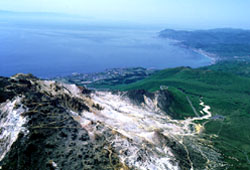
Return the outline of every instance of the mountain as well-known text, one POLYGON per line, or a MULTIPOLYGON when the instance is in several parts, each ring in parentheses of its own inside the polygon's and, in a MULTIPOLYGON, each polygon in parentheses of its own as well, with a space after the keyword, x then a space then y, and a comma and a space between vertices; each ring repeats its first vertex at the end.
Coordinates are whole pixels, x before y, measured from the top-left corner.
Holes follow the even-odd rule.
POLYGON ((198 122, 203 125, 204 130, 204 134, 210 142, 213 142, 213 146, 223 153, 223 160, 228 163, 230 169, 248 169, 250 163, 249 159, 250 155, 250 147, 249 142, 250 130, 249 126, 250 118, 250 103, 250 93, 249 86, 250 82, 249 73, 249 66, 248 62, 230 61, 225 62, 220 62, 214 65, 208 66, 202 68, 194 69, 187 67, 182 67, 162 70, 142 80, 127 85, 113 86, 109 88, 113 89, 126 91, 131 90, 142 89, 153 92, 158 90, 163 87, 168 89, 180 102, 176 102, 172 107, 175 108, 174 113, 180 117, 186 116, 184 111, 190 108, 187 101, 185 103, 186 97, 189 97, 195 108, 199 108, 199 99, 201 98, 207 104, 211 106, 212 118, 207 121, 198 122))
POLYGON ((171 39, 179 41, 176 44, 186 48, 190 48, 199 53, 207 55, 217 60, 225 60, 240 59, 249 60, 250 54, 250 30, 237 29, 227 28, 223 28, 219 29, 204 30, 188 31, 176 30, 168 29, 164 30, 159 33, 159 37, 171 39))
MULTIPOLYGON (((196 128, 201 129, 206 141, 209 141, 214 148, 222 154, 222 159, 228 169, 248 169, 250 162, 249 160, 250 156, 249 138, 250 132, 249 123, 250 103, 249 105, 250 95, 249 87, 250 81, 250 65, 248 61, 236 60, 227 60, 218 62, 212 65, 194 69, 189 67, 180 67, 156 71, 140 79, 126 83, 123 80, 129 79, 130 75, 133 79, 134 74, 129 74, 126 78, 122 74, 118 75, 115 71, 96 74, 104 76, 104 81, 99 81, 98 86, 94 86, 96 82, 91 82, 88 86, 98 90, 103 90, 103 87, 116 93, 119 91, 125 92, 129 91, 130 97, 135 98, 139 92, 155 93, 160 90, 168 91, 168 98, 167 107, 160 109, 173 119, 179 121, 202 116, 200 112, 201 108, 201 100, 211 107, 211 112, 212 116, 206 120, 196 120, 196 128), (105 79, 106 75, 108 77, 115 77, 116 83, 111 83, 110 79, 105 79)), ((81 76, 73 75, 56 79, 63 82, 67 79, 66 83, 71 82, 81 82, 82 78, 81 76)))
MULTIPOLYGON (((166 88, 153 92, 143 90, 121 91, 95 91, 71 84, 66 84, 50 80, 41 80, 31 75, 18 74, 9 78, 0 77, 0 169, 8 170, 39 169, 104 169, 163 169, 223 169, 230 166, 224 159, 224 153, 217 149, 211 140, 216 136, 204 134, 204 124, 209 123, 213 115, 208 105, 200 97, 196 115, 180 119, 173 119, 171 105, 178 98, 166 88)), ((191 99, 189 105, 193 105, 191 99)))

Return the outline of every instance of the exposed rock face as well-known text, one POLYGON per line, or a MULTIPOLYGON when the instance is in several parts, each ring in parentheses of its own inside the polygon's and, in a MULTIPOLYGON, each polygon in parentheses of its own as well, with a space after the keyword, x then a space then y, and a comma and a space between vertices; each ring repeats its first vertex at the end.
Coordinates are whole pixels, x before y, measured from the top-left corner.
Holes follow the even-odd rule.
POLYGON ((139 105, 140 105, 146 102, 145 99, 145 97, 149 97, 147 98, 153 99, 155 97, 153 93, 150 93, 144 90, 132 90, 130 91, 129 91, 126 93, 127 95, 134 104, 139 105))
MULTIPOLYGON (((195 131, 193 119, 189 119, 181 121, 173 120, 167 115, 172 96, 166 91, 160 91, 156 93, 149 93, 142 90, 127 92, 118 92, 116 95, 109 92, 100 92, 90 91, 82 87, 63 84, 52 81, 42 81, 30 75, 19 74, 9 78, 0 78, 0 150, 0 167, 7 170, 60 169, 66 170, 71 169, 94 169, 98 170, 103 169, 121 169, 125 170, 130 169, 200 169, 211 168, 215 169, 224 166, 220 159, 220 154, 207 142, 201 139, 201 135, 195 131)), ((210 116, 205 115, 204 119, 210 116)), ((204 118, 199 117, 200 121, 204 118)))
MULTIPOLYGON (((89 109, 81 99, 72 96, 68 90, 59 84, 52 82, 48 82, 44 83, 39 80, 26 75, 17 75, 10 79, 2 78, 3 82, 1 97, 2 101, 10 100, 1 104, 1 108, 11 107, 9 103, 13 103, 17 109, 9 110, 1 109, 0 115, 2 120, 5 120, 9 114, 15 111, 20 118, 11 116, 7 119, 19 120, 21 117, 27 120, 21 125, 24 125, 23 130, 19 130, 16 137, 13 142, 11 148, 5 147, 10 141, 3 137, 0 144, 1 148, 0 152, 4 157, 3 153, 4 149, 9 151, 5 156, 1 162, 2 169, 14 169, 12 170, 34 169, 113 169, 110 163, 110 159, 115 164, 119 164, 119 159, 113 155, 109 159, 109 151, 102 148, 106 145, 108 145, 106 140, 101 138, 95 141, 91 140, 87 132, 78 122, 74 120, 69 109, 80 113, 84 110, 88 111, 89 109), (17 101, 14 97, 14 95, 23 96, 17 101), (22 105, 22 111, 18 105, 22 105), (52 94, 58 91, 58 94, 52 94), (63 90, 66 92, 59 92, 63 90)), ((0 132, 13 133, 19 129, 7 128, 3 127, 0 132)), ((93 127, 98 127, 98 124, 93 123, 93 127)), ((13 127, 17 124, 8 124, 9 126, 13 127)), ((109 133, 108 129, 105 133, 109 133)), ((17 121, 13 123, 19 123, 17 121)))
POLYGON ((148 100, 149 99, 154 102, 154 104, 160 109, 161 113, 162 111, 166 113, 166 114, 171 116, 172 114, 169 110, 170 105, 172 101, 173 97, 167 90, 162 90, 155 92, 157 93, 152 93, 148 92, 145 90, 132 90, 125 93, 128 98, 136 105, 144 105, 148 100))

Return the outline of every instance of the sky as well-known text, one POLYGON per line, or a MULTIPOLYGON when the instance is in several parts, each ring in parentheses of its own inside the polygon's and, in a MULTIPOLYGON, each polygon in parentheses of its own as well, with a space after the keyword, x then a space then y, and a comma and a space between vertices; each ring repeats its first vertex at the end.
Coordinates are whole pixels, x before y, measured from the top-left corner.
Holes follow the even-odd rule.
POLYGON ((186 25, 186 27, 227 27, 250 28, 249 15, 250 17, 250 0, 0 0, 0 10, 20 11, 27 12, 54 12, 80 15, 86 17, 90 17, 99 20, 124 21, 134 23, 141 23, 156 24, 182 26, 186 25))

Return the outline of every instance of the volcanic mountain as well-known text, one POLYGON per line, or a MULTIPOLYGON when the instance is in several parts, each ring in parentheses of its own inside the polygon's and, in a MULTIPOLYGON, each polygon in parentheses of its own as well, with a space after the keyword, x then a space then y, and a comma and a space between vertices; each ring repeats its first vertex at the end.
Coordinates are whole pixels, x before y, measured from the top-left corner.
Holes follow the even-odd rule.
POLYGON ((73 169, 78 170, 82 169, 97 170, 113 170, 117 169, 121 170, 136 169, 149 170, 182 169, 212 169, 223 168, 225 165, 221 158, 221 154, 213 147, 212 143, 203 136, 203 126, 195 122, 198 120, 204 120, 204 122, 211 117, 210 107, 200 100, 200 116, 178 120, 173 118, 169 107, 174 98, 166 88, 153 93, 148 92, 144 90, 136 90, 124 92, 116 91, 101 91, 89 90, 84 87, 77 86, 72 84, 65 84, 54 81, 41 80, 29 74, 18 74, 9 78, 1 77, 0 80, 0 169, 9 170, 59 169, 66 170, 73 169))

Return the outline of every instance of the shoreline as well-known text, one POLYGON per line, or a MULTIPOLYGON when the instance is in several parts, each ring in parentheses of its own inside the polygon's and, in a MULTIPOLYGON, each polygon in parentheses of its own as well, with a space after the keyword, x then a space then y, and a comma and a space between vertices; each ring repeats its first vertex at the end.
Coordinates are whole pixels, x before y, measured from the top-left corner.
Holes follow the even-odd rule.
POLYGON ((210 53, 204 50, 201 49, 189 48, 196 53, 201 55, 211 60, 210 66, 211 65, 216 64, 218 60, 218 58, 216 54, 210 53))
POLYGON ((210 53, 204 50, 200 49, 193 48, 183 44, 181 40, 179 40, 168 38, 164 38, 167 40, 168 40, 171 45, 180 47, 181 48, 189 49, 190 50, 207 58, 211 61, 209 65, 212 65, 217 63, 218 59, 217 55, 212 53, 210 53))

